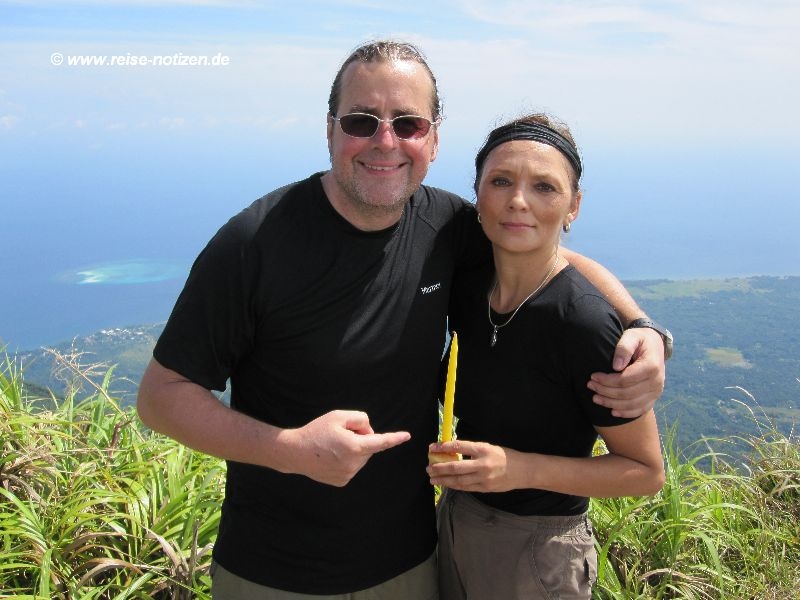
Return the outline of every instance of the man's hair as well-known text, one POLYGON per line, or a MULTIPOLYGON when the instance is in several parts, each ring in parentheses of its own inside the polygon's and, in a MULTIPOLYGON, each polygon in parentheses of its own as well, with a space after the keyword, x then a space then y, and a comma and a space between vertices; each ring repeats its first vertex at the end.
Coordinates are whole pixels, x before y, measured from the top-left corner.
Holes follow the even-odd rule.
POLYGON ((441 117, 442 107, 439 97, 436 79, 420 50, 411 43, 391 40, 378 40, 361 45, 355 49, 342 64, 335 77, 330 92, 328 103, 329 115, 336 116, 341 94, 341 89, 343 74, 349 65, 357 61, 365 63, 376 62, 403 61, 412 61, 421 64, 430 77, 432 84, 433 92, 431 100, 432 121, 436 121, 441 117))

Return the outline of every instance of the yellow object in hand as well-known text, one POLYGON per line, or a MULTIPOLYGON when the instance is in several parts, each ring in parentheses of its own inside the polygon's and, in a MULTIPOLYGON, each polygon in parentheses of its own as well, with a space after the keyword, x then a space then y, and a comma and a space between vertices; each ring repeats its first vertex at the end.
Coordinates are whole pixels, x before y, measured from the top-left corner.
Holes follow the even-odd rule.
POLYGON ((441 442, 447 442, 452 440, 453 424, 454 399, 456 378, 458 346, 457 334, 454 332, 452 337, 445 390, 441 431, 441 442))
MULTIPOLYGON (((456 380, 457 360, 458 349, 457 334, 454 332, 452 336, 444 398, 441 431, 441 443, 452 441, 455 385, 456 380)), ((461 460, 461 454, 455 453, 428 452, 429 464, 433 464, 461 460)))

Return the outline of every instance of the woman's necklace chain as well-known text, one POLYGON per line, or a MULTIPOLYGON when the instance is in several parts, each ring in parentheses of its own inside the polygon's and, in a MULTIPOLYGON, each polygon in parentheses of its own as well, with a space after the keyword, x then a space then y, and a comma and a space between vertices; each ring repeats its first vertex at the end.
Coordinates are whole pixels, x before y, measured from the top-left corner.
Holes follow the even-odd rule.
POLYGON ((488 319, 493 329, 490 340, 490 346, 494 347, 497 341, 498 330, 511 322, 521 307, 523 305, 541 290, 554 271, 559 257, 557 253, 553 262, 553 264, 548 272, 537 288, 526 297, 516 308, 506 322, 498 325, 493 322, 491 314, 491 300, 499 282, 495 281, 488 298, 488 319))

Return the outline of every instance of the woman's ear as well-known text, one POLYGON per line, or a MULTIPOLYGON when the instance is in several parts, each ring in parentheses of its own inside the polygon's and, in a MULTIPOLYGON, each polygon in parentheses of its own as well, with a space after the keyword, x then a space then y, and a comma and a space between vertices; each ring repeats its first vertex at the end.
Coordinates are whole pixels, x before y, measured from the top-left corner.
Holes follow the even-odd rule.
POLYGON ((582 198, 582 192, 578 191, 575 195, 571 204, 571 211, 567 214, 571 217, 570 222, 574 221, 578 216, 580 209, 582 198))

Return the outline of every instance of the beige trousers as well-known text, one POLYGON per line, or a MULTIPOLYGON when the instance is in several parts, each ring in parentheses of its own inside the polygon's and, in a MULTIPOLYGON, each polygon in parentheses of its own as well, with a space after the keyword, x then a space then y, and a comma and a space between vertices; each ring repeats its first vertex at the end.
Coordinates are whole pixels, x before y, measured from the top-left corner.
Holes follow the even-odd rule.
POLYGON ((412 600, 438 600, 436 558, 433 554, 429 559, 412 569, 376 586, 364 590, 351 593, 331 595, 311 595, 289 592, 259 585, 232 574, 215 562, 212 566, 212 600, 412 600))
POLYGON ((568 516, 520 516, 491 508, 466 493, 447 490, 440 501, 438 509, 439 533, 438 562, 440 600, 589 600, 597 573, 597 558, 591 525, 586 515, 568 516))

